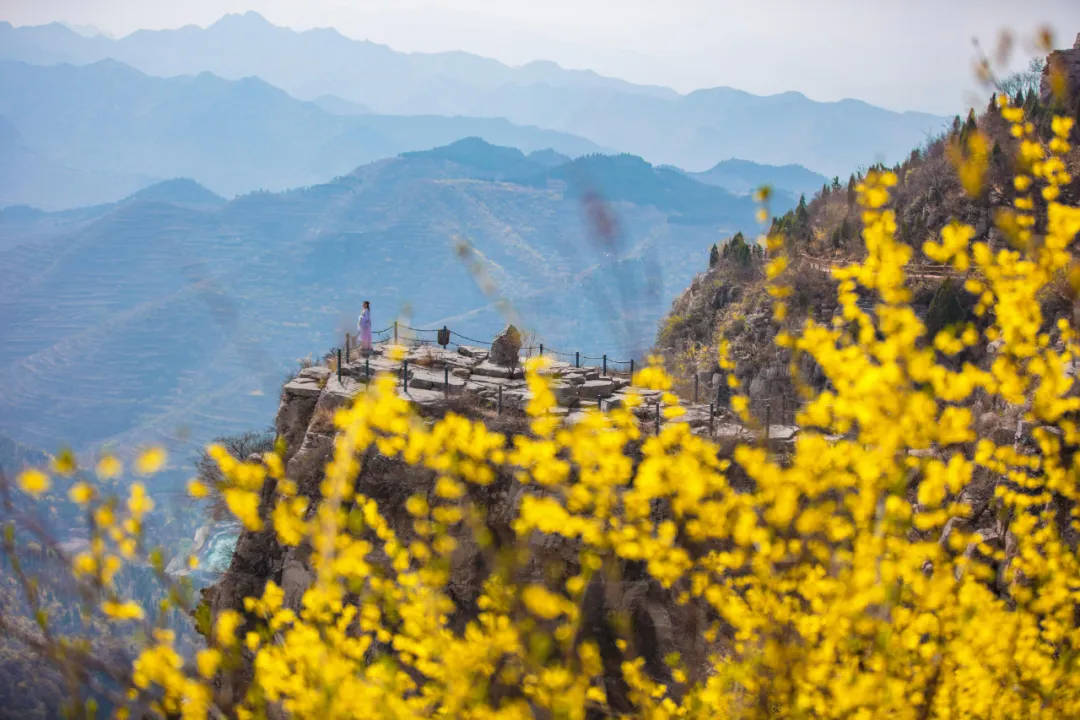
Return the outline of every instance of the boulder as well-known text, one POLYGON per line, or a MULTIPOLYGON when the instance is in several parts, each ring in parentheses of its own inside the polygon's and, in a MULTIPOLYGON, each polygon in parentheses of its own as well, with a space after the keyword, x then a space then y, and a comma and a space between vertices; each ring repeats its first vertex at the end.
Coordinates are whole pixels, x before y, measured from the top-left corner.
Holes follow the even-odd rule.
POLYGON ((488 359, 492 363, 506 367, 512 367, 517 365, 522 342, 521 332, 513 325, 509 323, 492 343, 488 359))
POLYGON ((1054 79, 1060 78, 1064 97, 1060 98, 1066 107, 1071 107, 1080 95, 1080 34, 1078 34, 1073 48, 1053 51, 1049 55, 1040 80, 1039 96, 1042 103, 1046 105, 1054 105, 1056 100, 1054 89, 1055 84, 1054 79))

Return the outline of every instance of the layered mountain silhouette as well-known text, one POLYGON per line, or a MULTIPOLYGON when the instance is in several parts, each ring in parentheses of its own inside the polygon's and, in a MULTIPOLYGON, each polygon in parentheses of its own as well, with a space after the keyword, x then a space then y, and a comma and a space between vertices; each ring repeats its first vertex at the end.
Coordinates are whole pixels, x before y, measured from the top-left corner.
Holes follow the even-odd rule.
POLYGON ((542 127, 584 137, 598 145, 640 155, 655 163, 669 163, 694 171, 705 171, 721 158, 738 157, 769 164, 797 163, 828 175, 846 175, 869 158, 892 164, 942 126, 945 119, 930 114, 893 112, 855 100, 817 103, 796 92, 761 97, 727 87, 704 89, 684 95, 663 87, 637 85, 587 71, 565 69, 547 61, 513 67, 468 53, 401 53, 379 44, 346 38, 332 28, 299 32, 273 25, 257 14, 227 15, 207 28, 189 26, 173 30, 139 31, 119 39, 82 36, 59 24, 19 28, 0 22, 0 58, 43 64, 87 64, 111 57, 156 76, 190 75, 208 71, 231 80, 254 75, 300 99, 313 100, 339 114, 365 113, 458 115, 504 118, 514 123, 542 127))
POLYGON ((230 82, 209 73, 168 78, 152 77, 111 59, 84 66, 36 66, 14 61, 0 61, 0 158, 8 159, 0 173, 0 205, 22 204, 59 208, 113 201, 164 177, 192 177, 225 197, 257 189, 279 190, 322 182, 362 164, 408 150, 429 148, 477 134, 492 142, 533 150, 550 148, 572 156, 601 149, 592 142, 560 132, 517 126, 502 119, 428 116, 395 117, 375 115, 351 116, 331 114, 314 103, 302 102, 254 77, 230 82))
POLYGON ((227 201, 191 180, 173 180, 147 188, 119 202, 57 213, 10 207, 0 213, 0 251, 8 273, 0 292, 0 433, 30 446, 52 448, 59 437, 85 451, 110 440, 124 446, 156 439, 193 447, 218 435, 261 426, 275 405, 280 382, 293 359, 328 350, 353 326, 362 299, 372 301, 376 329, 389 325, 399 313, 407 313, 416 327, 448 326, 468 336, 488 340, 505 320, 495 301, 502 296, 517 310, 519 322, 552 348, 625 359, 651 346, 657 321, 705 260, 708 246, 737 230, 755 232, 753 201, 630 156, 585 155, 571 161, 552 152, 525 153, 471 138, 446 146, 367 164, 330 182, 281 193, 255 192, 227 201), (496 296, 485 294, 477 285, 477 270, 496 284, 496 296), (472 248, 468 263, 458 258, 463 243, 472 248))
POLYGON ((740 159, 734 158, 718 163, 707 171, 689 174, 697 181, 722 187, 735 193, 749 193, 764 185, 768 185, 796 195, 804 194, 808 196, 817 191, 828 182, 826 177, 798 165, 771 166, 740 159))

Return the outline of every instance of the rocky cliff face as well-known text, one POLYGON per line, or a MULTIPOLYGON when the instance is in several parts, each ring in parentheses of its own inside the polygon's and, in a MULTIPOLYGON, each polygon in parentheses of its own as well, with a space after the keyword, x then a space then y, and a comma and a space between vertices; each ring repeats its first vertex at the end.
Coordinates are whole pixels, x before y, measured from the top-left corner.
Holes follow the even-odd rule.
MULTIPOLYGON (((490 429, 510 435, 528 432, 528 420, 520 408, 529 397, 519 369, 490 364, 485 350, 461 347, 457 352, 423 347, 408 353, 410 388, 399 392, 412 401, 420 416, 431 422, 450 411, 484 420, 490 429), (497 411, 500 393, 504 412, 497 411)), ((404 366, 377 355, 367 359, 356 357, 343 367, 341 378, 327 367, 306 367, 284 386, 275 422, 276 433, 285 443, 286 475, 298 485, 299 493, 318 503, 325 467, 334 450, 333 412, 365 389, 368 376, 380 372, 403 372, 404 366)), ((621 657, 608 623, 614 610, 627 613, 635 630, 636 648, 657 678, 669 672, 662 658, 676 650, 688 657, 704 657, 697 632, 683 636, 676 630, 700 622, 634 563, 627 563, 621 579, 599 579, 586 592, 587 631, 611 658, 621 657)), ((268 520, 277 492, 274 482, 268 481, 261 492, 260 509, 266 530, 242 532, 229 568, 217 583, 203 591, 203 604, 213 619, 226 609, 244 612, 243 597, 260 596, 268 580, 284 588, 284 606, 297 610, 314 577, 308 546, 283 547, 268 520)), ((404 506, 409 496, 433 490, 435 474, 370 449, 364 453, 356 483, 357 492, 373 499, 399 539, 408 543, 413 535, 413 520, 404 506)), ((628 376, 602 377, 600 368, 578 368, 558 362, 550 368, 566 422, 572 422, 583 407, 618 402, 630 384, 628 376)), ((458 608, 451 618, 452 629, 460 631, 477 611, 475 602, 492 558, 463 533, 451 560, 451 576, 447 593, 458 608)), ((518 484, 510 470, 502 470, 490 486, 469 488, 470 500, 483 509, 495 548, 520 543, 510 526, 520 499, 527 489, 518 484)), ((538 582, 553 563, 577 573, 577 549, 562 537, 538 535, 526 539, 530 559, 526 569, 538 582)), ((227 707, 241 699, 251 679, 250 654, 247 663, 219 680, 217 699, 227 707)), ((622 691, 619 663, 613 660, 608 694, 616 703, 622 691)), ((645 407, 640 419, 650 429, 656 420, 645 407)), ((696 428, 709 426, 698 418, 696 428)))
MULTIPOLYGON (((1009 247, 1008 239, 994 226, 995 213, 1012 205, 1017 193, 1012 181, 1020 145, 992 102, 985 112, 956 122, 951 131, 914 150, 906 160, 889 169, 898 176, 889 205, 897 214, 898 238, 916 250, 908 268, 914 310, 925 320, 930 338, 945 326, 965 322, 985 322, 973 314, 974 300, 961 287, 964 280, 935 265, 921 253, 921 246, 954 220, 973 226, 978 241, 985 241, 994 249, 1009 247), (988 163, 979 192, 970 195, 960 183, 951 157, 975 130, 983 134, 990 149, 988 163)), ((762 420, 768 410, 790 419, 787 409, 799 404, 798 384, 820 391, 827 381, 809 359, 792 357, 772 342, 782 325, 773 319, 761 259, 718 252, 715 264, 703 271, 675 301, 661 326, 656 345, 687 388, 696 376, 699 385, 714 381, 717 345, 721 336, 730 343, 737 376, 751 401, 752 413, 762 420)), ((856 201, 861 174, 829 185, 804 204, 776 219, 770 232, 784 237, 790 266, 778 281, 793 288, 786 325, 796 329, 806 317, 828 323, 838 312, 835 283, 830 279, 829 268, 866 256, 861 231, 861 209, 856 201)), ((1039 99, 1026 99, 1024 110, 1042 141, 1052 137, 1052 119, 1059 113, 1080 115, 1080 34, 1073 48, 1050 53, 1039 99), (1051 79, 1057 72, 1065 81, 1068 99, 1063 108, 1053 95, 1051 79)), ((1070 204, 1080 203, 1080 151, 1074 129, 1071 149, 1063 158, 1073 181, 1061 189, 1060 201, 1070 204)), ((1050 294, 1044 301, 1044 317, 1053 318, 1076 312, 1064 294, 1050 294)), ((986 348, 969 348, 958 361, 980 362, 986 359, 986 348)), ((868 311, 876 300, 866 296, 860 303, 868 311)), ((706 252, 701 252, 701 266, 705 266, 706 252)))
MULTIPOLYGON (((791 353, 776 346, 774 339, 783 324, 774 320, 771 300, 766 290, 762 262, 757 260, 744 265, 736 261, 723 260, 695 278, 686 291, 674 301, 670 312, 658 335, 657 349, 665 355, 682 388, 690 387, 696 378, 698 387, 709 387, 710 399, 725 406, 730 394, 717 367, 717 348, 721 337, 730 344, 730 359, 735 362, 735 374, 744 393, 749 397, 751 414, 759 420, 782 424, 793 423, 800 396, 794 378, 814 389, 823 389, 825 380, 816 364, 808 357, 797 358, 793 369, 791 353)), ((825 273, 806 267, 791 273, 794 284, 793 305, 802 316, 826 322, 838 312, 834 287, 825 273)))
POLYGON ((1072 49, 1056 50, 1050 53, 1040 81, 1039 93, 1041 102, 1048 105, 1053 104, 1055 100, 1055 76, 1061 78, 1057 82, 1062 82, 1060 99, 1066 108, 1075 108, 1077 103, 1080 99, 1080 33, 1078 33, 1072 49))

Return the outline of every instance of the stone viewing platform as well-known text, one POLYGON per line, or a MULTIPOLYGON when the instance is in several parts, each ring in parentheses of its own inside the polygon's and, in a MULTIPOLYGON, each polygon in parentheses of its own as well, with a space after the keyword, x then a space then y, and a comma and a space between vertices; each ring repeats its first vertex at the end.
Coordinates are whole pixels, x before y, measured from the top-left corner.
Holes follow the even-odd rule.
MULTIPOLYGON (((525 378, 524 357, 510 366, 492 362, 488 348, 460 345, 453 349, 424 345, 407 349, 401 360, 390 359, 388 348, 376 345, 367 357, 354 349, 338 371, 335 364, 304 368, 283 388, 282 407, 291 402, 315 402, 330 409, 336 408, 367 389, 370 380, 383 373, 396 376, 399 395, 422 409, 437 409, 460 399, 466 399, 492 413, 522 413, 531 397, 525 378)), ((764 436, 764 428, 752 429, 742 425, 729 409, 679 400, 686 413, 675 419, 662 418, 661 391, 632 386, 631 373, 598 367, 579 367, 561 360, 552 360, 541 373, 552 379, 552 390, 559 405, 552 411, 564 416, 567 424, 579 421, 588 409, 607 410, 622 406, 628 394, 637 394, 643 401, 633 409, 645 435, 670 422, 686 422, 695 434, 710 436, 719 441, 753 441, 764 436)), ((792 442, 798 430, 797 426, 772 424, 768 434, 770 445, 779 446, 792 442)))

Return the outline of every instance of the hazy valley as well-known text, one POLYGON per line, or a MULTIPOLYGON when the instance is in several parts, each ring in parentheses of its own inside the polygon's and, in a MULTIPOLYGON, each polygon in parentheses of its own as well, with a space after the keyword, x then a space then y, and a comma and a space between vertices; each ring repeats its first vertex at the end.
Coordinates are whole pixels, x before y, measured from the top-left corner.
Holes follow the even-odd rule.
POLYGON ((593 156, 573 161, 465 140, 443 148, 372 163, 327 183, 282 193, 252 193, 228 202, 190 181, 174 181, 137 193, 120 203, 57 213, 12 208, 0 214, 0 250, 14 279, 0 290, 0 379, 6 390, 0 401, 0 433, 45 449, 62 439, 86 450, 106 441, 124 443, 158 438, 198 445, 219 434, 262 426, 275 404, 280 379, 296 359, 340 345, 364 298, 373 301, 377 328, 389 325, 400 313, 422 328, 446 324, 467 335, 487 339, 503 324, 499 313, 454 251, 459 242, 468 242, 499 289, 520 313, 523 324, 550 347, 638 358, 651 344, 658 318, 701 265, 709 243, 740 228, 755 228, 753 201, 630 156, 593 156), (594 193, 617 224, 610 237, 598 235, 587 219, 587 193, 594 193))

